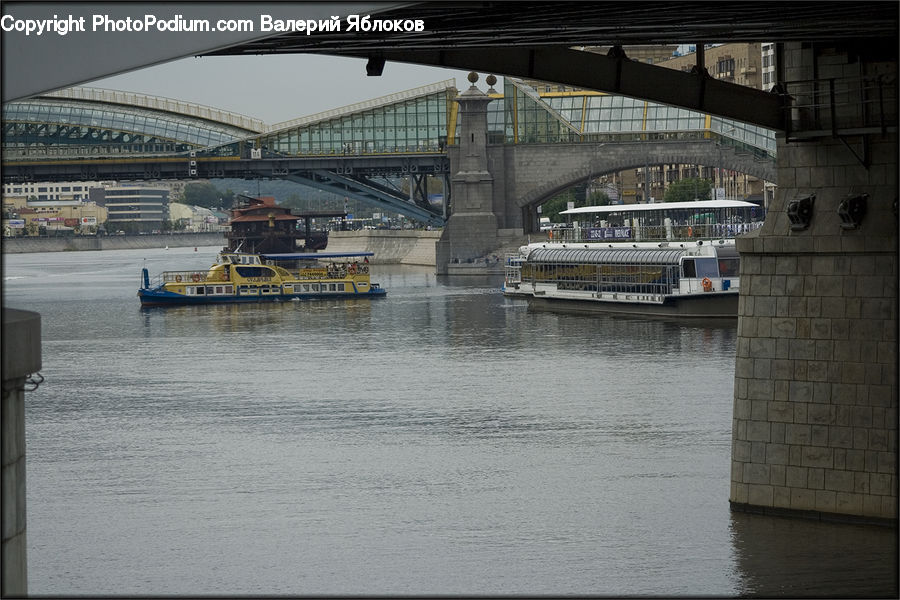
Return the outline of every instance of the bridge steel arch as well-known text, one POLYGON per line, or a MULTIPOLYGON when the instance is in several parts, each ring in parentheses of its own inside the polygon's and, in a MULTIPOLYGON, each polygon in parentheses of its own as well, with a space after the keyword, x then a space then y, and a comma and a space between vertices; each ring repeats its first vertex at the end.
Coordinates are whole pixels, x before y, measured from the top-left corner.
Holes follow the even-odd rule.
MULTIPOLYGON (((742 152, 731 146, 717 144, 714 139, 678 140, 621 142, 598 144, 570 143, 510 145, 488 147, 488 166, 494 177, 494 208, 503 229, 522 228, 525 232, 534 230, 535 208, 557 193, 592 177, 650 165, 671 164, 696 164, 741 172, 768 181, 777 182, 777 171, 774 161, 742 152)), ((455 172, 457 154, 451 150, 451 172, 455 172)))

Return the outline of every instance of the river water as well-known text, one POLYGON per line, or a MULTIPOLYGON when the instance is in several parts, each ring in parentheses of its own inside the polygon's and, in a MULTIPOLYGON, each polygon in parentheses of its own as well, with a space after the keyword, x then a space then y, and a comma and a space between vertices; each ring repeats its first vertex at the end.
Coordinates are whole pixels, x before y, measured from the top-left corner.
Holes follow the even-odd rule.
POLYGON ((4 306, 41 312, 44 384, 26 395, 28 588, 32 595, 233 595, 475 595, 897 596, 897 530, 730 513, 728 506, 732 399, 736 327, 531 312, 523 300, 503 298, 496 278, 438 278, 431 268, 374 265, 375 279, 389 290, 386 299, 140 309, 136 294, 142 265, 152 271, 204 268, 214 260, 215 248, 4 255, 4 306))

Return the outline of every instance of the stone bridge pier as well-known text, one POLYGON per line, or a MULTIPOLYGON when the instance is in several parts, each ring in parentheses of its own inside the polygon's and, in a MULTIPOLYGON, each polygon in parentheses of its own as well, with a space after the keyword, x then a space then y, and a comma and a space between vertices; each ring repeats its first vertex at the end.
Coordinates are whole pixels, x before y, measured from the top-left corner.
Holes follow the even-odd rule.
MULTIPOLYGON (((858 520, 897 525, 897 421, 898 161, 896 128, 861 134, 807 131, 815 127, 810 122, 804 130, 778 136, 778 188, 763 228, 736 241, 741 257, 741 287, 734 394, 733 435, 730 502, 733 509, 825 519, 858 520), (855 226, 839 214, 842 205, 858 218, 855 226)), ((865 62, 851 53, 797 44, 785 44, 783 81, 818 80, 827 91, 828 78, 856 78, 896 72, 897 61, 865 62)), ((860 85, 843 106, 852 111, 868 103, 860 85)), ((897 122, 896 88, 884 109, 889 121, 897 122)), ((843 116, 836 110, 826 117, 839 128, 843 116)))

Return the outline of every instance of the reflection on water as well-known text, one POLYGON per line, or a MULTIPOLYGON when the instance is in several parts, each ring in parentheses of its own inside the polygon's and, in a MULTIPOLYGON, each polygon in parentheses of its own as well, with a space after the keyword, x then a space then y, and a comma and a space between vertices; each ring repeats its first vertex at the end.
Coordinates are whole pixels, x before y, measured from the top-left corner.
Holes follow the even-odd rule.
POLYGON ((731 526, 737 566, 742 576, 741 595, 770 597, 865 597, 879 597, 896 598, 898 593, 898 545, 897 530, 892 528, 823 522, 741 513, 731 514, 731 526))
POLYGON ((141 267, 185 270, 209 266, 216 249, 179 249, 4 256, 4 304, 42 313, 44 384, 27 399, 29 591, 34 594, 256 594, 320 595, 387 594, 775 595, 897 593, 889 568, 896 562, 896 544, 878 528, 854 528, 728 513, 736 327, 528 311, 525 301, 501 297, 498 278, 442 278, 420 267, 376 266, 374 276, 389 292, 385 298, 140 309, 136 295, 141 267))

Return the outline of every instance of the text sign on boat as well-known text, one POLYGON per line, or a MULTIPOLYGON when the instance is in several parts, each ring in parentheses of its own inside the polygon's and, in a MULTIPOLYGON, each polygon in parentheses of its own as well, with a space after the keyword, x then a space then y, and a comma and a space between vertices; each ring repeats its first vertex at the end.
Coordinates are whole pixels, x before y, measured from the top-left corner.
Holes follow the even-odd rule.
POLYGON ((632 235, 631 231, 631 227, 602 227, 598 228, 590 228, 584 229, 585 239, 592 240, 623 239, 630 239, 632 235))

